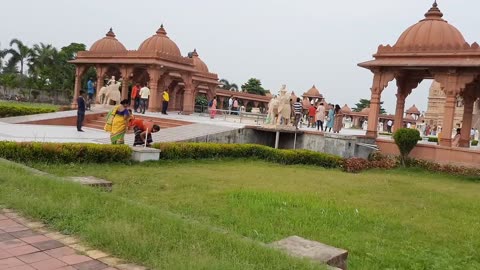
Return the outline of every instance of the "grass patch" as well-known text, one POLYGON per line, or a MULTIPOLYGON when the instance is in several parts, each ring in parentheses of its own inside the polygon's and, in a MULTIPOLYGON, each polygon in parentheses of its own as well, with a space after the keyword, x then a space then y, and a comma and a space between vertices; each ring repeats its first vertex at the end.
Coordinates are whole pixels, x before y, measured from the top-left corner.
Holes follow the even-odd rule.
POLYGON ((48 104, 36 103, 31 103, 11 101, 0 101, 0 118, 7 117, 19 116, 36 114, 45 113, 55 112, 59 110, 60 106, 48 104))
POLYGON ((297 235, 349 250, 349 269, 480 269, 480 230, 478 230, 480 207, 478 184, 459 177, 452 177, 423 171, 402 169, 389 171, 374 170, 358 174, 348 174, 335 170, 309 166, 287 166, 257 161, 241 160, 205 161, 166 161, 129 165, 70 165, 52 166, 37 164, 38 168, 66 176, 94 175, 114 182, 114 191, 110 195, 66 184, 61 185, 51 181, 37 181, 23 172, 12 173, 7 169, 10 179, 1 184, 0 201, 48 221, 56 226, 82 236, 88 241, 123 257, 163 269, 310 269, 310 265, 253 245, 244 238, 267 243, 292 235, 297 235), (158 258, 157 252, 167 252, 158 258))

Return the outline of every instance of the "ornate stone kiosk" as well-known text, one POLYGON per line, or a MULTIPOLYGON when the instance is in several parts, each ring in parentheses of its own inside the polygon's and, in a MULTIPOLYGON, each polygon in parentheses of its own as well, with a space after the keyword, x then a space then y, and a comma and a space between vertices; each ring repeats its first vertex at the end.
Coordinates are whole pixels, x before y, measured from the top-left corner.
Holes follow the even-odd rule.
POLYGON ((371 102, 368 123, 367 137, 376 138, 381 96, 384 90, 391 81, 395 79, 398 89, 396 95, 397 99, 394 126, 394 130, 400 128, 405 108, 405 100, 423 79, 433 79, 439 83, 442 91, 445 95, 445 107, 443 115, 443 130, 440 143, 441 146, 451 147, 452 140, 451 133, 454 127, 454 121, 456 102, 460 96, 464 102, 464 112, 462 118, 461 147, 469 147, 469 132, 472 126, 472 114, 474 102, 480 95, 480 46, 476 43, 468 44, 460 31, 443 19, 443 14, 435 2, 423 19, 406 30, 394 45, 379 46, 374 60, 360 63, 359 66, 371 70, 374 76, 371 91, 371 102))

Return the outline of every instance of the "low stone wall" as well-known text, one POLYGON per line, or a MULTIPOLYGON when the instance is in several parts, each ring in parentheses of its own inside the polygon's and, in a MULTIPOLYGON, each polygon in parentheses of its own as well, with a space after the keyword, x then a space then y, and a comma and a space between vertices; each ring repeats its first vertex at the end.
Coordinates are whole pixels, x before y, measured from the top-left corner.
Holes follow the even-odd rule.
MULTIPOLYGON (((480 151, 463 148, 453 148, 435 145, 418 144, 410 153, 410 157, 426 160, 442 164, 449 164, 461 166, 476 167, 480 164, 480 151)), ((395 155, 399 155, 398 148, 394 142, 394 141, 383 139, 377 139, 377 144, 383 154, 395 155)))

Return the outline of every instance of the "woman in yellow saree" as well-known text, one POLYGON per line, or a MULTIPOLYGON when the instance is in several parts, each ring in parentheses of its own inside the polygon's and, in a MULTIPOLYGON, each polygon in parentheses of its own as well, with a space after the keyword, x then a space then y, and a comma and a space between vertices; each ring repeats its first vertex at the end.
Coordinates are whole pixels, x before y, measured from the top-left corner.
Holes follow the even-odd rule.
POLYGON ((128 108, 128 100, 124 99, 126 100, 121 101, 119 105, 115 106, 108 114, 106 124, 104 128, 105 131, 110 132, 110 138, 112 144, 123 144, 128 125, 128 122, 130 115, 128 108))

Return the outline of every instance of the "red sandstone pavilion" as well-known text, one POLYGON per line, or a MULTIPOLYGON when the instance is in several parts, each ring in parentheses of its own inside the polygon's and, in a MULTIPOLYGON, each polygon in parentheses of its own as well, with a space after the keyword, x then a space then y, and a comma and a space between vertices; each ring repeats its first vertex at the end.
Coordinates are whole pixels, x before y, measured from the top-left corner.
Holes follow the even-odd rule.
POLYGON ((443 19, 443 14, 438 7, 436 1, 422 20, 405 30, 398 40, 395 45, 379 45, 377 53, 372 56, 376 59, 371 61, 360 63, 359 66, 371 70, 374 75, 371 91, 371 102, 369 116, 367 136, 376 139, 381 96, 382 92, 392 80, 396 79, 398 89, 396 94, 397 100, 394 125, 394 129, 400 129, 405 109, 405 98, 425 79, 433 79, 440 83, 442 91, 446 94, 445 108, 443 118, 443 127, 440 140, 440 146, 452 147, 452 141, 451 132, 454 127, 455 105, 458 97, 463 97, 464 103, 460 147, 470 147, 469 138, 472 121, 473 106, 476 99, 480 97, 480 46, 476 42, 471 44, 467 43, 460 31, 443 19))
POLYGON ((250 101, 252 107, 265 107, 271 97, 261 96, 218 89, 219 83, 217 74, 211 73, 206 65, 200 58, 196 49, 186 57, 182 56, 179 48, 168 36, 163 24, 153 36, 149 37, 139 46, 138 50, 128 50, 116 37, 111 28, 105 37, 95 42, 88 51, 78 52, 76 59, 70 62, 76 65, 76 78, 73 105, 76 106, 76 99, 81 88, 81 79, 90 67, 95 67, 97 75, 97 85, 103 86, 105 78, 112 76, 122 80, 122 100, 128 97, 128 83, 137 83, 144 84, 148 82, 151 93, 149 104, 149 111, 161 111, 161 93, 167 88, 170 93, 169 110, 178 110, 185 114, 193 114, 196 94, 206 94, 208 99, 218 96, 220 108, 232 94, 246 105, 250 101))

